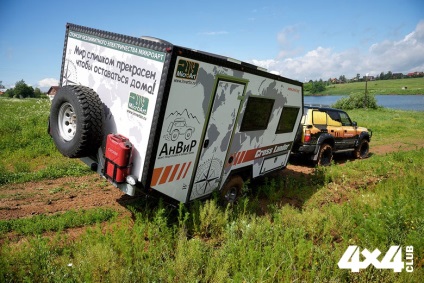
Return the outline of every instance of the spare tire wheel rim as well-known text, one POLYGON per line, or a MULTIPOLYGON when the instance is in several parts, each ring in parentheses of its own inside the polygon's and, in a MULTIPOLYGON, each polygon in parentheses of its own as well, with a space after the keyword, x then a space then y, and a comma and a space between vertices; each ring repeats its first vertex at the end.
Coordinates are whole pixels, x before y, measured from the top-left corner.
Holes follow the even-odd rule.
POLYGON ((71 141, 74 137, 76 133, 77 127, 77 117, 74 110, 73 106, 69 103, 67 102, 63 104, 62 104, 59 110, 58 119, 58 123, 60 135, 65 141, 71 141))

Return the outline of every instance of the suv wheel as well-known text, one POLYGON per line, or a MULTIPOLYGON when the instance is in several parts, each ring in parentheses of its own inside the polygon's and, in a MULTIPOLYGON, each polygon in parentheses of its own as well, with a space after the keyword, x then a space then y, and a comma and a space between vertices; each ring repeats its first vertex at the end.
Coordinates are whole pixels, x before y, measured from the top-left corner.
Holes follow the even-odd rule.
POLYGON ((317 162, 318 165, 325 166, 329 166, 331 163, 333 155, 332 152, 332 147, 328 144, 322 144, 319 151, 317 162))
POLYGON ((354 153, 354 157, 358 159, 363 159, 368 157, 369 151, 369 144, 367 140, 363 139, 359 144, 358 147, 355 148, 354 153))

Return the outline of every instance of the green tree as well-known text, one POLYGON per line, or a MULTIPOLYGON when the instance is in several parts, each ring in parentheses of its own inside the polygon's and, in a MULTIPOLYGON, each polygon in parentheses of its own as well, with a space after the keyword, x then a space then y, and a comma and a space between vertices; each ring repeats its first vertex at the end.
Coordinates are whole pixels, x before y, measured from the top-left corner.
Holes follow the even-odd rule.
POLYGON ((24 81, 25 80, 21 80, 17 82, 14 89, 14 97, 19 98, 23 98, 34 97, 34 88, 33 90, 32 86, 28 86, 24 81))
POLYGON ((0 89, 4 89, 5 88, 3 84, 2 85, 2 81, 0 81, 0 89))
POLYGON ((37 88, 39 87, 35 88, 34 93, 34 98, 41 98, 43 94, 39 88, 37 88))
POLYGON ((340 99, 334 104, 331 106, 335 108, 347 110, 365 108, 363 107, 374 109, 378 108, 377 100, 376 99, 374 95, 370 94, 365 95, 365 93, 361 92, 357 92, 359 93, 353 93, 348 96, 349 97, 344 97, 340 99))
POLYGON ((8 88, 10 89, 7 89, 5 93, 5 97, 13 98, 14 96, 14 89, 12 88, 8 88))
POLYGON ((313 83, 314 82, 307 82, 309 83, 304 83, 304 91, 307 92, 311 92, 312 87, 313 83))
POLYGON ((321 79, 318 81, 314 81, 312 84, 312 86, 310 91, 312 94, 316 94, 325 91, 326 87, 326 83, 321 79))

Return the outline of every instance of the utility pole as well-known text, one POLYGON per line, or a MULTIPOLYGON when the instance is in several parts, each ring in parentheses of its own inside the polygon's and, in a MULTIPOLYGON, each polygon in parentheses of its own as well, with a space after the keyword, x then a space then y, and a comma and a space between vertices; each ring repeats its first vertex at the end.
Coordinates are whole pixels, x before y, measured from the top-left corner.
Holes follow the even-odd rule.
POLYGON ((365 88, 364 103, 364 108, 368 107, 367 106, 367 92, 368 94, 367 85, 368 77, 368 73, 366 73, 365 80, 365 88))

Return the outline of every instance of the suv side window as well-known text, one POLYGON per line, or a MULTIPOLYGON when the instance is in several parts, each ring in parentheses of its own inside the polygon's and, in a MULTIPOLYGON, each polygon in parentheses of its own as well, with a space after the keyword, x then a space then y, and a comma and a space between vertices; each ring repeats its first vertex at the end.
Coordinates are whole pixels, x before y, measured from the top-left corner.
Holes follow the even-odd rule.
POLYGON ((313 110, 312 113, 312 123, 316 126, 326 126, 327 124, 327 116, 326 112, 323 112, 319 110, 313 110))
POLYGON ((333 120, 341 123, 342 122, 341 119, 340 115, 338 111, 327 111, 327 113, 331 118, 333 120))
POLYGON ((338 111, 330 110, 326 110, 326 113, 329 117, 327 124, 329 126, 341 127, 342 125, 341 119, 338 111))
POLYGON ((348 115, 344 112, 340 112, 340 119, 342 120, 340 120, 343 126, 352 126, 352 123, 348 115))

